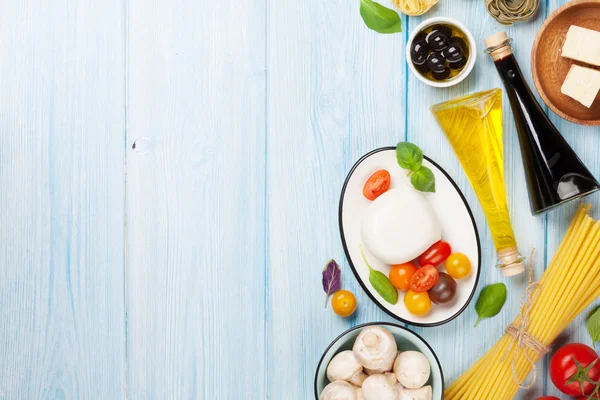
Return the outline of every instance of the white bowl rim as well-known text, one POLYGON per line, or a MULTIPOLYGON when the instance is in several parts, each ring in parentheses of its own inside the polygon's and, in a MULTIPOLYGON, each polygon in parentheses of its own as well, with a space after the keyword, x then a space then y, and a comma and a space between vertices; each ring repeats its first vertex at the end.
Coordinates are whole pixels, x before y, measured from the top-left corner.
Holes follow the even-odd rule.
POLYGON ((441 392, 442 396, 445 390, 444 375, 442 366, 436 353, 426 340, 421 337, 420 335, 404 326, 390 322, 369 322, 352 327, 340 334, 333 340, 331 342, 324 351, 315 370, 314 385, 314 389, 315 399, 318 400, 319 396, 317 386, 317 381, 325 356, 333 346, 336 343, 344 337, 354 331, 370 326, 391 326, 407 332, 421 342, 429 349, 435 360, 439 371, 442 384, 442 388, 441 392))
POLYGON ((433 17, 421 22, 418 26, 414 28, 406 43, 406 50, 407 64, 417 78, 429 86, 443 88, 455 85, 461 82, 470 74, 474 67, 477 56, 477 46, 471 31, 462 23, 455 19, 447 17, 433 17), (452 79, 448 81, 442 81, 438 82, 430 80, 422 76, 416 69, 412 62, 410 53, 411 45, 417 34, 427 27, 437 23, 445 23, 454 25, 462 31, 466 35, 469 42, 470 49, 468 62, 465 68, 457 75, 452 79))

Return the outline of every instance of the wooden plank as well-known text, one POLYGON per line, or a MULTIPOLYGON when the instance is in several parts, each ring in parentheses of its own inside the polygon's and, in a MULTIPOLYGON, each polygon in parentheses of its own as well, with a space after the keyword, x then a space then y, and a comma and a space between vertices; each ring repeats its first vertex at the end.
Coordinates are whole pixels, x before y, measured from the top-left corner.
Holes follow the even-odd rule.
MULTIPOLYGON (((587 127, 571 123, 559 117, 551 111, 547 111, 552 121, 595 177, 600 180, 600 140, 598 136, 598 127, 587 127)), ((573 202, 573 204, 565 205, 548 213, 548 260, 553 256, 569 225, 579 202, 573 202)), ((596 301, 596 304, 585 311, 560 335, 553 346, 554 351, 558 349, 561 345, 572 342, 580 342, 595 347, 587 330, 585 322, 589 314, 600 302, 596 301)), ((593 205, 591 215, 595 218, 600 218, 599 201, 599 193, 585 197, 582 201, 593 205)), ((571 398, 558 391, 547 374, 545 378, 545 393, 565 399, 571 398)), ((548 0, 548 15, 568 1, 548 0)), ((548 367, 552 353, 546 357, 544 365, 548 367)), ((565 268, 576 269, 575 265, 570 266, 566 265, 565 268)))
POLYGON ((17 2, 3 2, 0 23, 0 184, 0 315, 3 322, 0 326, 0 399, 124 398, 126 389, 125 336, 125 231, 124 180, 125 94, 124 63, 125 59, 124 2, 120 0, 98 2, 83 0, 76 3, 65 1, 26 0, 17 2))
POLYGON ((321 355, 331 340, 351 326, 368 321, 391 320, 371 302, 353 276, 344 255, 337 226, 337 207, 345 175, 358 158, 374 148, 394 144, 405 137, 404 112, 405 92, 404 34, 381 35, 367 29, 359 17, 359 3, 337 0, 324 2, 312 0, 297 2, 269 2, 268 13, 268 160, 267 192, 268 196, 267 343, 266 378, 269 382, 266 399, 294 398, 303 399, 313 398, 314 373, 321 355), (334 315, 330 307, 324 308, 324 295, 320 282, 321 269, 330 258, 336 259, 342 267, 343 287, 356 293, 359 303, 357 313, 351 319, 342 319, 334 315))
MULTIPOLYGON (((479 358, 502 336, 504 329, 514 318, 518 312, 519 299, 525 286, 526 275, 513 278, 504 278, 494 266, 496 258, 493 244, 483 211, 475 194, 447 141, 431 116, 428 106, 467 94, 498 87, 504 89, 490 58, 483 53, 483 39, 497 31, 505 30, 514 40, 515 54, 526 78, 531 83, 529 53, 536 32, 543 21, 544 8, 532 23, 520 24, 513 27, 503 27, 489 16, 483 2, 471 3, 441 2, 430 13, 420 18, 409 19, 411 30, 424 19, 436 16, 448 16, 463 22, 472 31, 478 47, 475 69, 465 81, 452 88, 440 90, 428 87, 409 74, 408 81, 408 139, 420 145, 426 153, 441 164, 457 182, 473 211, 479 230, 482 248, 482 272, 476 295, 472 303, 460 317, 440 329, 419 328, 415 330, 429 342, 437 353, 444 368, 446 384, 453 382, 474 362, 479 358), (476 329, 472 328, 477 317, 473 306, 479 293, 486 285, 503 281, 507 284, 509 291, 508 300, 501 314, 495 318, 484 322, 476 329)), ((511 219, 520 251, 528 256, 532 246, 537 249, 536 275, 540 276, 544 264, 543 259, 545 251, 545 217, 532 217, 529 207, 518 139, 508 99, 503 96, 505 175, 511 219)), ((543 383, 539 378, 536 386, 529 391, 526 398, 533 398, 541 394, 543 383)), ((521 394, 516 398, 525 398, 525 394, 521 394)))
POLYGON ((264 353, 265 307, 264 303, 265 233, 265 1, 259 0, 243 1, 154 1, 131 0, 129 4, 128 40, 129 48, 127 141, 128 251, 128 326, 129 395, 133 399, 225 399, 244 398, 263 399, 267 382, 262 373, 264 353))

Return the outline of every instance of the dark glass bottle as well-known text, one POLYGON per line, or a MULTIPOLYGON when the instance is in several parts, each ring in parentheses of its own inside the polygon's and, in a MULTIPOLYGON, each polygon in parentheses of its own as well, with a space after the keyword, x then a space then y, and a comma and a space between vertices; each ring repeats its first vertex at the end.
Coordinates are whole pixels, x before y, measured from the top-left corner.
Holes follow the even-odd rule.
POLYGON ((530 196, 530 203, 533 214, 538 214, 563 203, 589 194, 599 189, 599 184, 546 115, 535 98, 525 80, 512 52, 511 41, 503 31, 485 39, 486 51, 491 57, 504 84, 512 109, 518 133, 530 196))

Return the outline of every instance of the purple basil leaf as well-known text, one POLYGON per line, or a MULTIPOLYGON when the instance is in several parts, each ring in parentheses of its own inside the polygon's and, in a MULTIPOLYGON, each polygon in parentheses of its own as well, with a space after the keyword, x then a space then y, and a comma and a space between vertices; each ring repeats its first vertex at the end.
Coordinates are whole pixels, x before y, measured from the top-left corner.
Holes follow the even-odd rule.
POLYGON ((335 292, 341 289, 341 271, 338 265, 334 260, 330 260, 323 271, 322 276, 322 280, 323 288, 326 294, 326 302, 330 295, 335 292))

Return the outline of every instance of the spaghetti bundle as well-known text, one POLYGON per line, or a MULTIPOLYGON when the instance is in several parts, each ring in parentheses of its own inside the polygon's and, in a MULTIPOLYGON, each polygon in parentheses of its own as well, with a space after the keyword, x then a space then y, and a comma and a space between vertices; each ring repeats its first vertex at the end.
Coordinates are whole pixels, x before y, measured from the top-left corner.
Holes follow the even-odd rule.
MULTIPOLYGON (((542 347, 549 346, 558 335, 589 305, 600 296, 600 222, 587 215, 591 206, 580 206, 558 250, 532 294, 533 299, 526 324, 526 331, 529 336, 536 339, 542 347)), ((529 346, 517 346, 517 341, 510 330, 480 359, 446 390, 444 396, 444 400, 493 400, 513 399, 520 387, 519 382, 523 382, 543 353, 529 346)), ((512 330, 520 330, 522 320, 521 315, 511 325, 512 330)))

